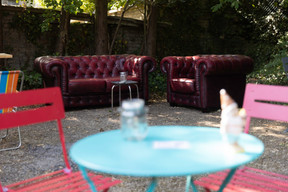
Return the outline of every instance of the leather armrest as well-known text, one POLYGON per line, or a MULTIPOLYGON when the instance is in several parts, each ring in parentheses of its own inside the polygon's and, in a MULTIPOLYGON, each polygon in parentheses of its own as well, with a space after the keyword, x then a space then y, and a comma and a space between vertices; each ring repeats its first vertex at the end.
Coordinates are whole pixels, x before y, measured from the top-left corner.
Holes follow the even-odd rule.
POLYGON ((54 87, 55 86, 59 86, 62 90, 64 94, 65 93, 67 92, 68 80, 68 65, 65 61, 60 59, 56 57, 48 56, 43 56, 35 59, 34 63, 34 67, 37 72, 41 73, 43 78, 50 79, 51 82, 53 78, 54 87))
POLYGON ((131 71, 132 71, 138 75, 139 75, 145 71, 145 73, 147 73, 152 72, 156 70, 156 62, 154 58, 147 56, 142 56, 130 55, 132 56, 127 56, 124 66, 124 70, 131 71))
POLYGON ((124 70, 127 71, 132 71, 132 75, 137 75, 135 76, 139 77, 140 81, 139 83, 143 85, 142 87, 147 87, 145 88, 147 89, 143 90, 144 98, 148 98, 149 97, 148 88, 149 79, 148 77, 148 73, 155 71, 157 63, 154 58, 147 56, 141 56, 131 55, 126 57, 126 60, 124 64, 124 70))

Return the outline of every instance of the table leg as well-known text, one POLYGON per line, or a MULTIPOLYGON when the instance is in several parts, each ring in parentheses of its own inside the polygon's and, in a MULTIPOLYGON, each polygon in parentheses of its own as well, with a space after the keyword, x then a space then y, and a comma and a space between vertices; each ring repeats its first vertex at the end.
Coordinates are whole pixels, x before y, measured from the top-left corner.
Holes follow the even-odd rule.
POLYGON ((111 89, 111 108, 113 108, 113 97, 114 99, 113 95, 114 87, 118 85, 113 85, 111 89))
POLYGON ((237 168, 233 168, 235 169, 231 169, 221 185, 218 191, 218 192, 222 192, 231 179, 235 173, 237 168))
POLYGON ((121 106, 121 85, 119 83, 119 106, 121 106))
POLYGON ((190 186, 191 186, 193 192, 198 192, 198 191, 194 183, 194 181, 192 177, 193 176, 187 176, 186 181, 186 190, 184 191, 189 192, 190 186))
POLYGON ((137 98, 139 98, 139 94, 138 85, 136 84, 134 84, 136 88, 137 94, 137 98))
POLYGON ((145 191, 148 192, 153 192, 155 189, 157 185, 157 178, 155 177, 153 177, 151 182, 147 190, 145 191))
POLYGON ((128 85, 129 90, 130 100, 132 100, 132 98, 131 87, 132 86, 128 85))
POLYGON ((80 172, 81 170, 82 175, 84 178, 88 183, 92 191, 93 192, 97 192, 96 186, 95 186, 93 182, 89 177, 85 168, 79 165, 78 165, 80 172))

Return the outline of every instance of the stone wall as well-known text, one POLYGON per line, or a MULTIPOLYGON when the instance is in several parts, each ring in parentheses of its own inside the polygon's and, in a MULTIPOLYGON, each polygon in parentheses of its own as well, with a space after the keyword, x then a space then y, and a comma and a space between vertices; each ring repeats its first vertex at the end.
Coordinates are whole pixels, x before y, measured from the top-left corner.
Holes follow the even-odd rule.
POLYGON ((10 67, 14 69, 20 69, 24 67, 26 65, 32 64, 34 57, 35 49, 35 45, 34 45, 27 40, 24 34, 12 28, 11 27, 12 19, 15 14, 15 12, 4 12, 3 17, 3 49, 5 53, 12 54, 14 58, 10 59, 7 59, 5 63, 10 67))
MULTIPOLYGON (((2 6, 3 14, 3 52, 14 55, 12 59, 7 59, 5 63, 9 68, 14 69, 26 69, 31 70, 33 66, 34 59, 39 56, 46 55, 48 54, 55 44, 55 37, 51 38, 52 32, 50 35, 46 33, 35 43, 28 41, 24 33, 17 29, 14 29, 11 24, 13 24, 13 17, 20 12, 23 11, 23 8, 17 7, 8 7, 2 6)), ((128 19, 123 19, 116 42, 119 43, 115 46, 119 46, 122 44, 123 49, 117 48, 118 52, 114 54, 139 54, 143 43, 143 22, 138 20, 128 19)), ((110 32, 109 36, 111 42, 114 34, 113 34, 119 21, 119 17, 108 17, 108 27, 110 32)), ((78 54, 89 55, 94 54, 95 50, 93 49, 94 45, 94 41, 89 43, 89 48, 80 50, 78 54)), ((86 20, 92 20, 90 15, 81 14, 79 17, 73 16, 73 19, 86 20)), ((40 14, 44 10, 36 9, 32 9, 32 13, 33 11, 40 14)), ((85 34, 76 34, 81 36, 81 38, 85 38, 85 34)), ((82 25, 92 25, 83 23, 79 27, 82 25)), ((93 30, 90 32, 93 33, 93 30)), ((90 27, 91 29, 94 27, 90 27)))

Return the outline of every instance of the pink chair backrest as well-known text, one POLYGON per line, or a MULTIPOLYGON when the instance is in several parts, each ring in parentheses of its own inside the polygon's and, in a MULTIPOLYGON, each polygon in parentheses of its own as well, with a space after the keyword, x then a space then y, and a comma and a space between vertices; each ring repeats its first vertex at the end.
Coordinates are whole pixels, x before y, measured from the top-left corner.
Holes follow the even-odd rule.
POLYGON ((256 118, 272 120, 277 120, 281 121, 288 122, 288 87, 286 86, 265 85, 257 84, 247 84, 246 87, 244 99, 243 103, 243 107, 246 111, 247 115, 247 119, 245 128, 244 132, 247 133, 249 132, 249 129, 251 117, 256 118))

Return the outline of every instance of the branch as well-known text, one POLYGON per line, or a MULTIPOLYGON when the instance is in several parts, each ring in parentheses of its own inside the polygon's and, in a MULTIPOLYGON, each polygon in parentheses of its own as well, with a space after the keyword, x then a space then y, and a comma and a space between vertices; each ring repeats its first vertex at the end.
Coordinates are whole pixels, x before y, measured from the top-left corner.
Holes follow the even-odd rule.
POLYGON ((109 54, 112 54, 112 52, 114 45, 119 29, 121 25, 122 20, 126 11, 130 9, 132 7, 127 8, 130 2, 130 0, 127 0, 125 4, 123 12, 122 11, 121 16, 118 22, 118 24, 114 34, 113 39, 111 43, 110 50, 109 49, 109 54))

